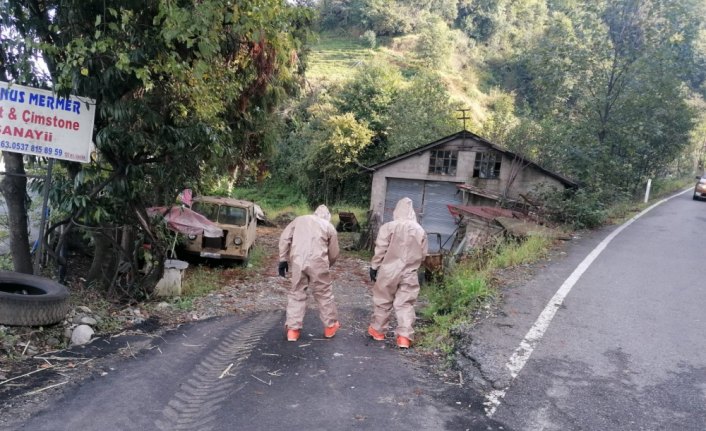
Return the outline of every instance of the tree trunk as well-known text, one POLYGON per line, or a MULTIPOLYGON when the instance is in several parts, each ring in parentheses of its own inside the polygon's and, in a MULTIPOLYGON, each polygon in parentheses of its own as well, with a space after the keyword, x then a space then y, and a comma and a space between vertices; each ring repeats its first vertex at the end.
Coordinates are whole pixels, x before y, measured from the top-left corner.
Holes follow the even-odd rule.
POLYGON ((94 257, 86 279, 88 283, 93 283, 107 289, 111 287, 110 285, 116 270, 118 253, 114 248, 115 241, 112 237, 114 229, 108 228, 103 229, 94 231, 92 234, 94 243, 94 257))
POLYGON ((0 182, 0 189, 5 199, 7 205, 11 256, 13 260, 14 270, 21 273, 32 274, 33 271, 29 245, 27 210, 25 203, 27 178, 26 180, 22 153, 2 152, 5 163, 5 169, 7 173, 0 182))

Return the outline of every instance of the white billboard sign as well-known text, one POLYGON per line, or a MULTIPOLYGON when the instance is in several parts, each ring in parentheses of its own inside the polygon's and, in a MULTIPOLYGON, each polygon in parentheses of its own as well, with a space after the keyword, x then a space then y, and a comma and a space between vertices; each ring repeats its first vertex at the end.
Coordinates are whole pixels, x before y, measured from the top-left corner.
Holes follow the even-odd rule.
POLYGON ((86 163, 90 162, 90 155, 95 112, 95 101, 91 99, 79 98, 75 96, 61 97, 50 91, 12 84, 0 81, 0 150, 86 163))

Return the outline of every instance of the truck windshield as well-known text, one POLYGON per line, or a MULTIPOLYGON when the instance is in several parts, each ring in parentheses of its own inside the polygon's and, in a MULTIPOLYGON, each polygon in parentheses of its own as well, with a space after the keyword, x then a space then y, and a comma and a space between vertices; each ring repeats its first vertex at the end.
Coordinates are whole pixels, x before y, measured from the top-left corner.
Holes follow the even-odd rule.
POLYGON ((237 207, 221 206, 220 209, 218 220, 219 223, 232 225, 243 226, 246 224, 246 209, 237 207))
POLYGON ((242 226, 246 225, 246 208, 234 207, 201 202, 195 202, 192 207, 193 210, 205 216, 211 221, 218 223, 232 225, 242 226))
POLYGON ((218 216, 218 205, 201 202, 195 202, 192 206, 193 210, 201 214, 213 222, 217 222, 218 216))

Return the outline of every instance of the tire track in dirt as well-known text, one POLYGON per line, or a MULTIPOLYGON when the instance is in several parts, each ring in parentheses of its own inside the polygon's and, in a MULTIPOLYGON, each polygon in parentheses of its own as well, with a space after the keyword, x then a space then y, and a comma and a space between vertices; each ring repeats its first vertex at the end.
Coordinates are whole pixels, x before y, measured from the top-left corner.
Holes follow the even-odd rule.
POLYGON ((205 431, 213 429, 216 413, 229 395, 240 390, 245 384, 236 385, 237 379, 231 378, 240 371, 242 363, 248 359, 252 350, 266 332, 270 330, 281 317, 281 313, 270 312, 261 314, 249 322, 233 330, 214 350, 201 360, 179 391, 174 394, 162 412, 162 418, 156 420, 155 424, 158 429, 164 431, 200 430, 205 431))

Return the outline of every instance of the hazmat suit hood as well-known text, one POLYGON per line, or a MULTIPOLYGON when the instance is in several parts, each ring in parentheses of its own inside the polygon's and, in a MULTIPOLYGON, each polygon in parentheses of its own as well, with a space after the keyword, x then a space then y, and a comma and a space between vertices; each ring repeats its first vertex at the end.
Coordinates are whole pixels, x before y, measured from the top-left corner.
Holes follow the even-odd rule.
POLYGON ((321 205, 316 208, 314 215, 315 215, 327 221, 328 223, 331 219, 331 215, 328 209, 325 205, 321 205))
POLYGON ((393 212, 393 220, 385 224, 380 228, 376 241, 375 254, 371 262, 371 268, 376 269, 383 267, 378 277, 386 278, 383 273, 393 273, 398 276, 403 273, 410 273, 416 271, 427 253, 427 240, 425 230, 419 225, 413 206, 413 202, 410 198, 404 197, 398 201, 393 212))
POLYGON ((326 205, 319 205, 313 214, 305 215, 297 217, 288 225, 280 236, 279 249, 280 262, 289 260, 290 266, 296 266, 301 269, 314 268, 317 273, 327 272, 329 267, 337 260, 339 253, 337 233, 330 221, 331 215, 326 205))
POLYGON ((411 199, 406 197, 399 200, 393 212, 393 219, 397 221, 402 221, 406 220, 417 221, 416 214, 413 208, 413 203, 411 199))

